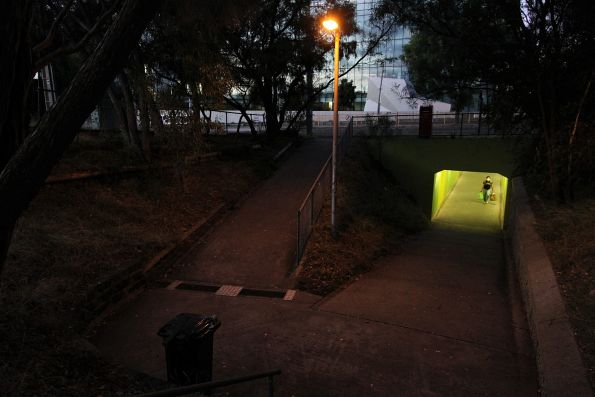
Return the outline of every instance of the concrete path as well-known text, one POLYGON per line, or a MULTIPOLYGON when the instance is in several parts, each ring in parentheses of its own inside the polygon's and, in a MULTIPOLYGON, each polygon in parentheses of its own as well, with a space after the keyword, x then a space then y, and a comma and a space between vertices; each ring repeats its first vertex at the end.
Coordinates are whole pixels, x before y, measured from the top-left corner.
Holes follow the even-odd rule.
POLYGON ((327 139, 312 139, 306 141, 291 154, 274 176, 266 181, 236 209, 209 235, 204 244, 195 247, 192 253, 170 271, 169 278, 185 280, 194 280, 218 284, 234 285, 265 288, 289 286, 292 282, 287 278, 295 263, 297 210, 330 153, 331 141, 327 139))
MULTIPOLYGON (((156 289, 148 291, 110 319, 93 341, 108 358, 125 366, 165 379, 165 354, 156 332, 163 324, 180 312, 216 314, 223 324, 215 335, 213 377, 220 379, 279 368, 284 372, 276 381, 276 396, 495 396, 535 396, 534 377, 521 374, 517 361, 527 359, 514 352, 509 341, 493 346, 478 343, 470 339, 461 339, 444 330, 423 329, 402 325, 402 320, 388 318, 388 314, 378 317, 379 307, 373 314, 366 310, 345 314, 345 307, 334 313, 331 309, 341 300, 350 298, 341 295, 323 304, 320 311, 314 304, 315 297, 299 293, 294 301, 253 297, 227 297, 204 292, 156 289)), ((266 396, 267 388, 263 381, 222 390, 233 396, 266 396)), ((466 318, 465 324, 471 328, 484 317, 466 318)), ((448 321, 448 313, 439 313, 434 322, 448 321)), ((510 320, 498 325, 510 331, 510 320)), ((384 301, 390 297, 380 292, 384 301)))
MULTIPOLYGON (((459 389, 457 393, 449 389, 448 383, 435 385, 432 395, 509 396, 527 396, 536 395, 531 344, 520 302, 510 300, 501 240, 499 234, 480 233, 440 227, 435 227, 412 238, 399 255, 385 257, 377 268, 322 304, 321 310, 358 319, 384 323, 407 329, 417 334, 439 337, 445 343, 436 349, 436 355, 451 363, 447 372, 449 381, 459 389), (479 374, 467 379, 468 371, 479 371, 490 378, 482 379, 479 374), (490 356, 483 361, 470 363, 480 355, 490 356), (458 351, 462 344, 472 352, 458 351), (445 353, 442 349, 454 349, 455 353, 445 353)), ((431 360, 419 364, 432 367, 439 364, 431 360)))
MULTIPOLYGON (((384 258, 373 270, 342 290, 325 299, 298 291, 293 300, 250 296, 222 296, 212 292, 162 288, 148 289, 108 318, 98 328, 91 340, 107 358, 128 367, 165 379, 165 356, 157 330, 177 314, 186 312, 218 316, 223 326, 215 333, 214 356, 214 380, 279 368, 284 372, 276 381, 276 396, 491 396, 495 397, 536 396, 536 379, 526 325, 514 290, 509 292, 501 236, 492 230, 466 229, 459 224, 454 230, 446 223, 438 223, 432 228, 410 239, 399 254, 384 258)), ((175 278, 254 286, 281 286, 284 282, 293 249, 292 230, 273 227, 287 217, 282 207, 299 204, 301 197, 288 186, 309 186, 304 175, 308 163, 302 156, 323 160, 324 144, 314 141, 303 146, 289 159, 276 176, 255 192, 236 213, 229 216, 184 265, 174 270, 175 278), (243 234, 238 223, 252 223, 261 240, 243 234)), ((223 390, 233 396, 265 396, 268 389, 263 381, 223 390)), ((456 201, 458 192, 449 197, 456 201)), ((448 209, 440 214, 447 217, 448 209)))

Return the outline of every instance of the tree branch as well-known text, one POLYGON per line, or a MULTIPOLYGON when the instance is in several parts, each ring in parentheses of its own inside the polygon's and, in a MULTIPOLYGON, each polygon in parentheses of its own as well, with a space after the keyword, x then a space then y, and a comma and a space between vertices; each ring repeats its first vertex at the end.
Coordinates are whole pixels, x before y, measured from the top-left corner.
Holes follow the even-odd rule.
POLYGON ((56 32, 57 26, 61 23, 65 16, 67 12, 73 4, 74 0, 68 0, 67 4, 61 9, 56 18, 53 22, 47 35, 45 39, 33 47, 32 51, 35 53, 38 53, 50 47, 54 40, 56 32))
POLYGON ((93 27, 87 30, 86 34, 76 44, 66 47, 61 47, 49 53, 34 62, 33 71, 33 75, 44 66, 60 56, 73 53, 79 51, 99 29, 103 24, 107 18, 114 14, 115 11, 119 2, 115 1, 111 7, 103 14, 99 17, 93 27))
POLYGON ((130 52, 137 44, 144 30, 156 12, 161 2, 157 0, 127 0, 96 49, 80 68, 67 89, 60 97, 52 109, 46 113, 36 128, 25 140, 0 173, 0 229, 4 230, 15 222, 36 195, 53 167, 76 135, 80 127, 109 85, 118 71, 124 66, 130 52))

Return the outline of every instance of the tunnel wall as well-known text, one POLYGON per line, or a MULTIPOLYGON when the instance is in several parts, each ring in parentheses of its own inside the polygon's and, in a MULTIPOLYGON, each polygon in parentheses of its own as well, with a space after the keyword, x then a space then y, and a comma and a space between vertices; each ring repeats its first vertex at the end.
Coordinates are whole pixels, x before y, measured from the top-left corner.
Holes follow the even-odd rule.
POLYGON ((455 187, 458 180, 462 173, 462 171, 447 170, 443 170, 434 174, 434 181, 433 196, 431 217, 433 218, 441 208, 448 196, 455 187))
MULTIPOLYGON (((388 169, 405 189, 416 199, 428 217, 432 218, 434 179, 435 173, 444 170, 460 170, 482 172, 498 173, 509 178, 515 176, 513 172, 513 151, 515 139, 498 137, 488 138, 469 138, 455 139, 445 138, 421 139, 414 137, 391 137, 383 140, 381 161, 384 167, 388 169)), ((370 141, 370 145, 375 145, 375 141, 370 141)), ((379 150, 372 150, 373 155, 379 150)))
POLYGON ((504 201, 504 205, 500 205, 500 210, 499 217, 501 228, 505 228, 506 219, 505 214, 506 216, 506 209, 508 205, 507 201, 508 197, 508 182, 509 182, 508 178, 503 176, 500 181, 500 196, 503 201, 504 201))

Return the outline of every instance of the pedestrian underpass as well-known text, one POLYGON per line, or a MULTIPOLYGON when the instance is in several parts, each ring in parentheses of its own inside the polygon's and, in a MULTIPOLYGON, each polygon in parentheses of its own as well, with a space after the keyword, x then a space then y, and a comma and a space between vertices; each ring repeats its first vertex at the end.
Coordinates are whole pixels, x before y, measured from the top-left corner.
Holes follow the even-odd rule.
POLYGON ((432 221, 438 223, 494 230, 503 229, 505 216, 508 181, 507 177, 495 172, 478 172, 454 170, 442 170, 434 174, 434 182, 431 217, 432 221), (480 197, 480 192, 483 181, 488 174, 493 182, 493 193, 495 193, 495 200, 484 204, 480 197))
POLYGON ((508 180, 515 175, 513 154, 516 140, 507 138, 447 139, 424 139, 400 137, 384 140, 381 153, 378 157, 384 167, 397 179, 399 183, 418 203, 424 213, 435 223, 439 223, 500 230, 504 225, 508 180), (496 201, 484 206, 477 196, 486 175, 490 175, 495 183, 496 201))

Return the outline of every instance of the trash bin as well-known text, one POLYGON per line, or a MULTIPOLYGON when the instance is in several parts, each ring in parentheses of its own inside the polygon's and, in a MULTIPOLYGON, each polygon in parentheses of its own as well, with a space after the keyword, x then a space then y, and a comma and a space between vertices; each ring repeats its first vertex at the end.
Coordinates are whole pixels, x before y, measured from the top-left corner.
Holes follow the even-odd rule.
POLYGON ((419 110, 419 138, 430 138, 432 134, 433 107, 434 106, 428 105, 430 106, 421 106, 419 110))
POLYGON ((166 355, 167 381, 179 385, 188 385, 211 381, 212 377, 213 345, 213 339, 214 333, 221 323, 215 316, 208 316, 186 313, 181 313, 167 323, 158 331, 158 335, 162 337, 166 355))

